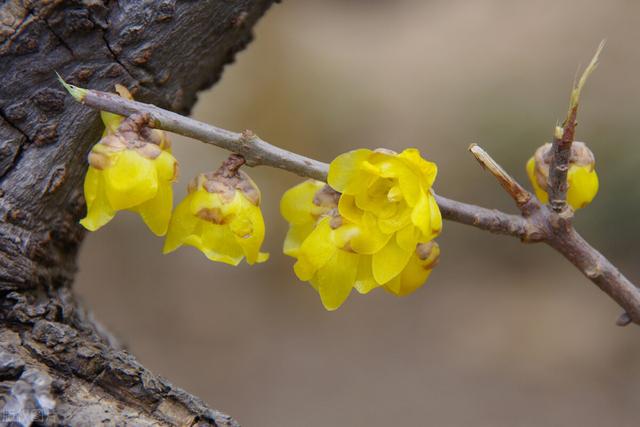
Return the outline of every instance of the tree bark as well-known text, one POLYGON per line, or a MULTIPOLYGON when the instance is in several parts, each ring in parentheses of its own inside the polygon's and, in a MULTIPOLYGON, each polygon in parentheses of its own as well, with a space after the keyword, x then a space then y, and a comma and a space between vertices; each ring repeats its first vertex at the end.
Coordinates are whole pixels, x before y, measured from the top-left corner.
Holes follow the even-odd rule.
POLYGON ((81 308, 72 291, 78 248, 85 234, 77 221, 85 214, 82 186, 88 152, 102 131, 98 114, 70 99, 56 80, 55 70, 72 84, 108 91, 117 83, 125 84, 138 99, 186 114, 196 101, 197 92, 217 82, 223 68, 251 39, 251 28, 274 0, 131 1, 65 0, 9 1, 0 4, 0 409, 0 423, 12 420, 43 425, 238 425, 235 421, 145 369, 81 308))

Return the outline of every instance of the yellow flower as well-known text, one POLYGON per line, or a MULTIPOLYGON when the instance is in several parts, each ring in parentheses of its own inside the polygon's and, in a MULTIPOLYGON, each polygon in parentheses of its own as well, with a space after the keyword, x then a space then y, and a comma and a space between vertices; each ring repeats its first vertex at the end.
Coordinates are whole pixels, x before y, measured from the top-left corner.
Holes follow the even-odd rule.
POLYGON ((114 134, 109 134, 93 147, 89 156, 89 165, 84 184, 84 190, 87 207, 87 215, 80 222, 87 230, 95 231, 110 221, 118 210, 128 210, 139 213, 149 229, 160 237, 166 233, 172 209, 172 191, 171 184, 175 181, 177 174, 177 162, 171 154, 160 149, 156 144, 141 139, 139 122, 130 119, 114 134))
MULTIPOLYGON (((574 210, 586 207, 596 196, 599 186, 599 182, 595 167, 595 159, 592 153, 584 143, 575 140, 572 145, 567 176, 567 201, 574 210)), ((545 144, 537 149, 535 155, 529 159, 526 165, 526 170, 537 197, 544 204, 548 203, 547 184, 549 173, 551 144, 545 144)))
POLYGON ((325 307, 329 310, 335 310, 344 302, 353 288, 364 294, 381 285, 396 295, 408 295, 425 282, 439 254, 436 244, 431 242, 440 232, 442 225, 441 215, 431 190, 436 173, 436 164, 425 161, 416 149, 409 149, 398 155, 388 151, 357 150, 341 155, 331 163, 328 178, 329 185, 309 180, 287 191, 281 201, 281 213, 290 224, 284 247, 284 253, 298 259, 293 269, 300 280, 309 281, 318 292, 325 307))
POLYGON ((417 149, 407 149, 399 154, 386 150, 376 150, 360 149, 340 155, 330 164, 328 182, 331 187, 342 194, 338 208, 340 215, 360 227, 362 231, 351 240, 351 246, 356 253, 372 255, 372 270, 373 276, 378 284, 383 284, 397 276, 404 268, 415 250, 417 244, 430 242, 440 233, 442 226, 442 218, 431 189, 437 173, 436 165, 423 159, 417 149))
POLYGON ((210 260, 237 266, 244 257, 250 265, 268 260, 268 254, 260 252, 260 247, 264 239, 265 227, 260 206, 260 193, 256 185, 244 172, 235 170, 231 175, 224 176, 219 171, 215 173, 200 174, 189 186, 189 194, 177 207, 171 220, 163 251, 165 254, 173 251, 183 245, 188 245, 198 248, 210 260))

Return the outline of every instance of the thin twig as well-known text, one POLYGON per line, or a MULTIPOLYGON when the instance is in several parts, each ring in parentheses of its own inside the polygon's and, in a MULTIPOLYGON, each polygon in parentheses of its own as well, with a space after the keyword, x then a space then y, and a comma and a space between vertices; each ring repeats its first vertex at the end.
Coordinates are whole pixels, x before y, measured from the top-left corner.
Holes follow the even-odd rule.
POLYGON ((532 195, 526 190, 514 179, 494 160, 490 157, 486 151, 476 144, 470 144, 469 150, 480 164, 494 176, 505 190, 516 202, 517 206, 521 209, 531 200, 532 195))
POLYGON ((591 61, 584 71, 577 83, 572 89, 567 116, 561 127, 556 125, 551 150, 552 154, 549 171, 548 187, 549 203, 553 210, 558 213, 562 213, 563 218, 571 218, 572 212, 566 201, 566 196, 568 187, 567 180, 567 176, 571 152, 571 147, 574 140, 577 123, 577 114, 581 92, 588 78, 597 67, 599 56, 604 46, 605 41, 602 41, 591 61))
MULTIPOLYGON (((534 204, 536 208, 525 215, 513 215, 460 202, 436 195, 436 200, 445 219, 473 226, 490 232, 515 236, 526 242, 544 241, 568 259, 584 274, 627 311, 616 323, 623 325, 632 322, 640 325, 640 291, 605 258, 577 234, 569 222, 558 220, 562 217, 553 210, 541 205, 531 194, 526 202, 528 192, 510 176, 483 150, 477 146, 471 150, 483 166, 487 167, 519 205, 534 204)), ((265 165, 282 169, 304 177, 325 181, 328 173, 328 164, 293 153, 270 144, 249 131, 237 133, 206 124, 162 109, 153 105, 128 100, 108 93, 84 89, 63 83, 75 99, 93 108, 125 116, 136 114, 149 114, 151 126, 193 138, 225 149, 243 156, 249 166, 265 165)), ((568 119, 575 123, 575 114, 568 119)))

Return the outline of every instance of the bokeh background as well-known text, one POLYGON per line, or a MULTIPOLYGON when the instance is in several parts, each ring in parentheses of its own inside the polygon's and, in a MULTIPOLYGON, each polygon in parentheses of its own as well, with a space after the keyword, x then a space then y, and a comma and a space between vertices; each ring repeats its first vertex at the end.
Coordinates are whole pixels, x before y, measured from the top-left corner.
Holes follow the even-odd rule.
MULTIPOLYGON (((101 321, 122 339, 147 367, 237 418, 244 426, 376 426, 399 425, 476 426, 637 426, 640 409, 640 328, 613 326, 620 309, 563 259, 542 245, 527 245, 447 221, 441 239, 442 257, 427 286, 409 297, 398 299, 380 290, 367 296, 354 294, 338 312, 325 312, 311 286, 297 281, 292 271, 293 260, 280 253, 287 225, 277 212, 280 195, 300 179, 282 171, 260 168, 248 171, 262 188, 270 262, 261 265, 232 267, 209 262, 194 249, 186 248, 168 256, 161 255, 162 240, 152 236, 134 214, 121 214, 104 229, 87 237, 82 250, 77 290, 101 321)), ((194 112, 196 118, 235 130, 249 128, 277 145, 326 161, 354 147, 418 148, 441 168, 435 189, 448 197, 513 211, 512 202, 465 150, 472 141, 480 144, 524 183, 524 163, 536 147, 547 140, 566 109, 569 91, 579 65, 586 65, 601 39, 608 39, 601 65, 588 84, 583 98, 578 138, 587 141, 597 156, 602 191, 591 207, 579 212, 576 221, 581 232, 635 280, 639 280, 640 186, 637 181, 640 150, 640 5, 635 1, 552 1, 296 0, 273 7, 256 28, 256 40, 228 67, 221 82, 201 97, 194 112)), ((182 167, 176 200, 184 196, 187 183, 197 172, 215 169, 226 154, 221 150, 176 136, 173 147, 182 167)))

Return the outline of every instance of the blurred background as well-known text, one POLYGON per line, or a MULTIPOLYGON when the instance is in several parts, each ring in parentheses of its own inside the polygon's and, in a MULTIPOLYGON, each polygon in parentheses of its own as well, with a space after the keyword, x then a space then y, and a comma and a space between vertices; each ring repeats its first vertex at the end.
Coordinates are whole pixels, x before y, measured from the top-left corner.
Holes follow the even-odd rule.
MULTIPOLYGON (((298 281, 292 271, 293 260, 280 253, 287 226, 277 210, 281 194, 300 179, 282 171, 262 168, 248 171, 262 189, 270 262, 261 265, 232 267, 210 262, 192 247, 161 256, 162 240, 154 237, 134 214, 121 214, 104 229, 88 236, 82 250, 77 290, 98 317, 149 368, 238 419, 243 426, 375 426, 398 425, 477 426, 637 426, 640 403, 640 328, 613 325, 621 310, 567 262, 543 245, 529 245, 447 221, 441 238, 442 258, 426 286, 408 298, 396 298, 379 289, 366 297, 354 293, 340 310, 326 313, 311 286, 298 281)), ((597 158, 602 190, 592 205, 577 214, 577 228, 637 283, 640 277, 637 255, 640 249, 640 186, 636 180, 640 157, 640 3, 635 1, 551 1, 297 0, 274 6, 256 27, 256 40, 228 67, 221 82, 202 96, 193 114, 198 119, 237 131, 249 128, 272 143, 324 161, 355 147, 418 148, 440 167, 435 190, 448 197, 514 212, 511 202, 492 177, 482 171, 466 149, 471 142, 479 143, 525 184, 524 161, 551 135, 555 122, 564 118, 571 86, 579 65, 586 66, 601 39, 608 39, 601 65, 589 81, 583 99, 577 138, 588 142, 597 158)), ((217 168, 226 152, 175 136, 174 153, 182 165, 176 200, 183 198, 188 181, 199 172, 217 168)))

